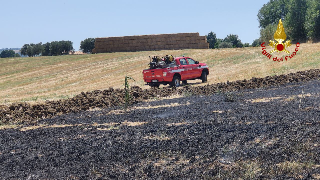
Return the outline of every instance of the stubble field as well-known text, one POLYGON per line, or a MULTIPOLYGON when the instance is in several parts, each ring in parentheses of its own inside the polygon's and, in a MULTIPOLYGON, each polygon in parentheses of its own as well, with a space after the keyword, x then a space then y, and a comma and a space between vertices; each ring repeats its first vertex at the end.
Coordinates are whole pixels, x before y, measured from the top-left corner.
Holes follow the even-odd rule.
MULTIPOLYGON (((304 70, 320 68, 320 43, 314 44, 301 44, 299 48, 298 55, 286 62, 274 62, 261 54, 262 51, 260 47, 254 48, 226 49, 185 50, 165 51, 154 51, 113 53, 86 55, 73 55, 52 57, 19 58, 9 59, 0 59, 0 104, 9 104, 24 101, 32 103, 43 102, 47 100, 67 99, 86 91, 102 90, 110 88, 124 88, 124 77, 127 75, 132 77, 136 80, 129 83, 132 85, 140 86, 144 89, 149 88, 144 83, 142 77, 142 69, 147 68, 149 60, 148 56, 171 54, 175 56, 189 56, 201 62, 207 63, 210 68, 210 74, 208 77, 208 84, 247 79, 254 77, 261 78, 272 75, 287 74, 304 70)), ((190 83, 195 86, 199 85, 201 81, 190 81, 190 83)), ((293 53, 295 47, 293 44, 288 50, 293 53)))

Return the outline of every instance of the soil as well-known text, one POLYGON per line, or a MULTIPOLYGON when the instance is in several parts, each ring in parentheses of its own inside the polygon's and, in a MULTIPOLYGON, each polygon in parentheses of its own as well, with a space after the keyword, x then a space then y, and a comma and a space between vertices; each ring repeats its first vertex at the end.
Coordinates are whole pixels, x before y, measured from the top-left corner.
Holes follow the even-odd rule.
POLYGON ((143 90, 138 87, 131 87, 132 103, 126 111, 120 106, 124 104, 124 91, 119 89, 98 90, 79 94, 71 99, 56 101, 49 101, 44 104, 30 105, 22 103, 9 106, 1 106, 1 114, 2 124, 9 126, 0 130, 0 176, 4 179, 154 179, 231 179, 235 178, 252 179, 320 179, 320 70, 316 69, 291 74, 201 86, 197 87, 187 86, 175 89, 169 88, 143 90), (158 98, 178 94, 184 96, 170 99, 158 98), (147 99, 157 99, 152 101, 143 101, 147 99))

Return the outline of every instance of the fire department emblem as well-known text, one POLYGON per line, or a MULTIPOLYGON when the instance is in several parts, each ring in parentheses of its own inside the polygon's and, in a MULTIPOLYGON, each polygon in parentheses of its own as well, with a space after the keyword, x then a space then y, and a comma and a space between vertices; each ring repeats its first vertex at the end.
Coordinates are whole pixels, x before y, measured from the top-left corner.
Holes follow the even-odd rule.
POLYGON ((270 47, 275 48, 269 53, 278 52, 286 52, 287 54, 291 54, 290 53, 286 48, 292 45, 290 40, 286 41, 285 41, 287 37, 286 36, 284 28, 282 22, 282 20, 280 19, 278 24, 277 29, 274 35, 274 40, 275 38, 276 42, 272 40, 268 41, 270 42, 269 46, 272 46, 270 47))

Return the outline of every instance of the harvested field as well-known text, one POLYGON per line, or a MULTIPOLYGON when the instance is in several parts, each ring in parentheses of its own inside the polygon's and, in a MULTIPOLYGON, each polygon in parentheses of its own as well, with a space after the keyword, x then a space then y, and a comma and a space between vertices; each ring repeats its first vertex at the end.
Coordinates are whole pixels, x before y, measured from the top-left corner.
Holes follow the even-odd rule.
MULTIPOLYGON (((29 58, 4 58, 0 59, 0 104, 4 104, 9 105, 14 102, 27 102, 35 104, 49 100, 65 99, 74 97, 82 92, 108 89, 109 87, 118 88, 123 88, 124 80, 125 76, 128 75, 136 80, 129 83, 133 86, 138 86, 144 89, 150 88, 144 85, 141 71, 148 66, 149 59, 148 56, 163 56, 167 54, 177 56, 189 56, 200 62, 207 63, 210 69, 210 74, 208 77, 208 84, 213 84, 230 81, 235 81, 245 79, 251 79, 252 77, 261 78, 269 76, 293 73, 306 70, 320 68, 320 43, 309 44, 305 43, 300 45, 297 56, 285 62, 274 62, 261 54, 261 47, 222 49, 196 49, 153 51, 131 52, 107 53, 84 55, 71 55, 51 57, 46 56, 29 58)), ((201 86, 201 80, 187 81, 194 86, 201 86)), ((294 46, 287 49, 291 52, 294 51, 294 46)))
POLYGON ((9 106, 1 106, 2 123, 0 130, 0 176, 5 179, 156 179, 232 179, 236 178, 249 179, 320 179, 320 173, 320 93, 320 70, 316 69, 284 75, 275 76, 193 87, 187 86, 173 90, 169 88, 145 90, 133 86, 132 93, 135 104, 125 111, 119 106, 123 100, 123 90, 113 89, 83 93, 67 100, 53 101, 38 105, 16 104, 9 106), (163 99, 159 97, 179 94, 180 96, 163 99), (146 102, 142 99, 158 99, 146 102), (29 110, 29 114, 23 113, 25 108, 29 110))

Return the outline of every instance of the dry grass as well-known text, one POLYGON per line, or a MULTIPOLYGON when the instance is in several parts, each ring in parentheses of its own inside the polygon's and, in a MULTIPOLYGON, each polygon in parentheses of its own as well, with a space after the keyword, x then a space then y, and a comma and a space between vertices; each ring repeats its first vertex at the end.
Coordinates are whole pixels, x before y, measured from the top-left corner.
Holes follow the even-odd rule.
POLYGON ((107 128, 97 128, 97 130, 104 131, 116 130, 120 128, 119 126, 111 126, 107 128))
POLYGON ((179 126, 183 125, 187 125, 191 124, 186 122, 182 122, 180 123, 169 123, 165 125, 170 126, 179 126))
POLYGON ((24 131, 35 130, 41 128, 58 128, 73 127, 77 126, 90 127, 97 127, 98 130, 106 130, 119 129, 121 125, 122 126, 140 126, 145 124, 148 122, 135 122, 125 121, 121 123, 112 122, 104 123, 100 123, 100 124, 95 122, 91 124, 56 124, 50 125, 46 124, 32 125, 27 126, 21 125, 1 125, 0 123, 0 130, 9 129, 19 129, 20 131, 24 131), (108 127, 106 128, 101 128, 103 127, 108 127))
POLYGON ((160 140, 160 141, 165 140, 169 140, 172 138, 164 135, 159 135, 161 136, 157 135, 151 135, 149 136, 145 136, 144 139, 156 140, 160 140))
POLYGON ((224 112, 219 110, 218 110, 214 110, 216 111, 213 111, 213 113, 219 113, 220 114, 224 112))
MULTIPOLYGON (((279 171, 287 174, 296 178, 301 179, 304 177, 300 175, 308 169, 315 169, 320 167, 320 165, 316 164, 315 164, 312 162, 307 163, 303 163, 292 161, 293 162, 288 161, 282 162, 278 164, 275 165, 278 167, 279 171)), ((313 177, 317 179, 319 178, 313 177)))
MULTIPOLYGON (((293 58, 283 62, 275 62, 262 55, 260 47, 254 48, 228 49, 206 49, 176 50, 133 52, 110 53, 86 55, 71 55, 52 57, 12 58, 0 59, 0 104, 6 104, 23 101, 30 102, 42 102, 46 100, 62 99, 71 97, 84 91, 90 91, 98 89, 102 90, 110 87, 119 88, 123 88, 124 78, 127 75, 135 79, 137 81, 130 81, 130 85, 137 85, 145 88, 142 76, 142 70, 148 67, 149 60, 148 56, 158 55, 163 56, 167 54, 171 54, 175 56, 189 56, 201 62, 207 63, 210 68, 210 74, 207 79, 210 84, 241 79, 249 79, 252 77, 264 77, 270 75, 288 73, 315 68, 320 68, 320 43, 315 44, 301 44, 297 55, 293 58)), ((294 45, 288 49, 293 53, 294 45)), ((199 80, 194 82, 200 82, 199 80)))
POLYGON ((303 98, 313 96, 309 93, 305 94, 302 94, 290 96, 283 101, 291 101, 298 98, 303 98))
POLYGON ((309 97, 313 96, 313 95, 309 93, 303 94, 305 93, 301 93, 301 94, 289 96, 285 96, 269 97, 265 97, 253 99, 248 100, 248 102, 255 103, 269 102, 271 101, 280 99, 282 101, 287 102, 292 101, 299 98, 299 99, 307 97, 309 97))
POLYGON ((270 97, 268 98, 262 98, 252 99, 251 101, 252 103, 261 102, 269 102, 273 100, 280 99, 283 97, 270 97))
POLYGON ((18 125, 14 125, 16 124, 12 125, 0 125, 0 130, 9 129, 14 129, 18 127, 18 125))
POLYGON ((190 103, 188 102, 184 104, 177 103, 173 103, 162 105, 154 106, 150 106, 150 105, 145 107, 145 106, 134 107, 133 109, 154 109, 168 107, 175 107, 184 105, 187 106, 185 105, 190 105, 190 103))
POLYGON ((133 122, 125 121, 121 123, 123 124, 121 125, 132 126, 140 126, 149 122, 133 122))
POLYGON ((255 179, 260 175, 261 171, 260 164, 256 161, 243 161, 245 162, 241 162, 241 168, 244 172, 244 179, 255 179))

